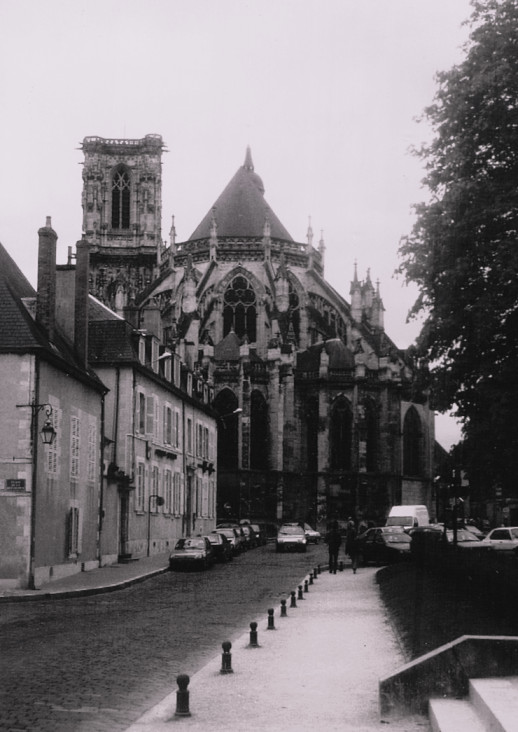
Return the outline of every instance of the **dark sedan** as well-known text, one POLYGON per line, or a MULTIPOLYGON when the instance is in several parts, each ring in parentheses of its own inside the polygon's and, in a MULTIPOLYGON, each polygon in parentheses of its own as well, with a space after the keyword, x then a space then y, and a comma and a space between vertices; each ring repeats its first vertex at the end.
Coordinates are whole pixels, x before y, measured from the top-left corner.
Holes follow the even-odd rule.
POLYGON ((369 529, 359 536, 356 541, 357 545, 357 551, 363 563, 366 564, 372 562, 378 565, 391 563, 405 559, 410 557, 410 549, 411 537, 399 527, 375 527, 369 529))
POLYGON ((233 559, 233 552, 232 545, 228 538, 223 534, 217 531, 212 531, 207 537, 211 543, 214 554, 215 561, 227 562, 233 559))
POLYGON ((176 569, 191 569, 195 568, 202 569, 208 569, 214 562, 214 554, 211 543, 207 537, 204 536, 179 538, 169 558, 169 567, 171 570, 176 569))

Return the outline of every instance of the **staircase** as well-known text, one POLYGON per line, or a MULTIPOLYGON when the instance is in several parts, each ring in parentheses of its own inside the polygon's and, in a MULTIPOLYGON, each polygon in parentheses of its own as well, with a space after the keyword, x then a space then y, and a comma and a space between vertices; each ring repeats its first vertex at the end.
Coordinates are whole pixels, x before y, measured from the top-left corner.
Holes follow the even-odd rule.
POLYGON ((500 677, 469 679, 469 695, 466 699, 452 698, 432 698, 429 702, 429 715, 432 732, 457 732, 464 730, 471 732, 518 732, 518 676, 505 676, 500 677))

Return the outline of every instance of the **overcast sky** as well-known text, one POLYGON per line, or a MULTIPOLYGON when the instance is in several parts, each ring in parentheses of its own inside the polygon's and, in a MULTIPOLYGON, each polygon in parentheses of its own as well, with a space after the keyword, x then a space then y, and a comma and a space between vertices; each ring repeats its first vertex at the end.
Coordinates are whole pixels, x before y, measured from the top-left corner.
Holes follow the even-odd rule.
MULTIPOLYGON (((348 300, 355 259, 362 280, 370 267, 373 281, 379 280, 385 307, 385 330, 401 349, 416 338, 420 326, 404 323, 417 291, 394 277, 399 239, 412 229, 412 205, 424 199, 422 164, 407 151, 431 136, 426 124, 415 121, 435 94, 435 73, 459 63, 468 30, 462 23, 472 12, 467 0, 0 0, 1 201, 0 240, 32 283, 36 282, 37 231, 49 214, 58 236, 58 262, 66 261, 67 248, 81 238, 81 140, 86 136, 140 138, 149 133, 161 133, 169 151, 163 157, 163 239, 167 239, 173 214, 179 242, 188 238, 242 163, 249 144, 256 171, 264 181, 267 201, 295 240, 304 242, 310 215, 317 241, 322 229, 326 247, 326 279, 348 300)), ((447 449, 459 436, 451 420, 438 419, 437 438, 447 449)))

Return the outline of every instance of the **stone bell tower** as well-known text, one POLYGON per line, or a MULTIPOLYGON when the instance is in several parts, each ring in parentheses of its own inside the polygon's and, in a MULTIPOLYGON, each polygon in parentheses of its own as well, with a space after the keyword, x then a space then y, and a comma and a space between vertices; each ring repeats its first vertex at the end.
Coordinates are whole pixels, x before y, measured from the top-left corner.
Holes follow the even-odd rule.
POLYGON ((147 286, 158 274, 162 246, 161 231, 161 182, 163 142, 161 135, 150 134, 141 139, 107 139, 99 137, 85 137, 82 143, 84 157, 82 202, 83 214, 83 237, 90 245, 90 292, 103 302, 119 313, 134 300, 136 294, 147 286))

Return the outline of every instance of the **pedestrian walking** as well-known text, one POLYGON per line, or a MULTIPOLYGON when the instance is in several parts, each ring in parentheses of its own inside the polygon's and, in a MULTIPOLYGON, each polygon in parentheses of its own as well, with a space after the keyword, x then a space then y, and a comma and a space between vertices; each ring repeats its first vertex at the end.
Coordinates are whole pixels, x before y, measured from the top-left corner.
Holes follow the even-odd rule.
POLYGON ((338 554, 342 541, 339 529, 338 522, 334 521, 332 524, 330 531, 327 532, 325 539, 328 546, 329 560, 329 572, 336 574, 338 562, 338 554))
POLYGON ((357 529, 351 516, 347 522, 345 553, 351 558, 353 573, 356 573, 358 565, 357 529))

